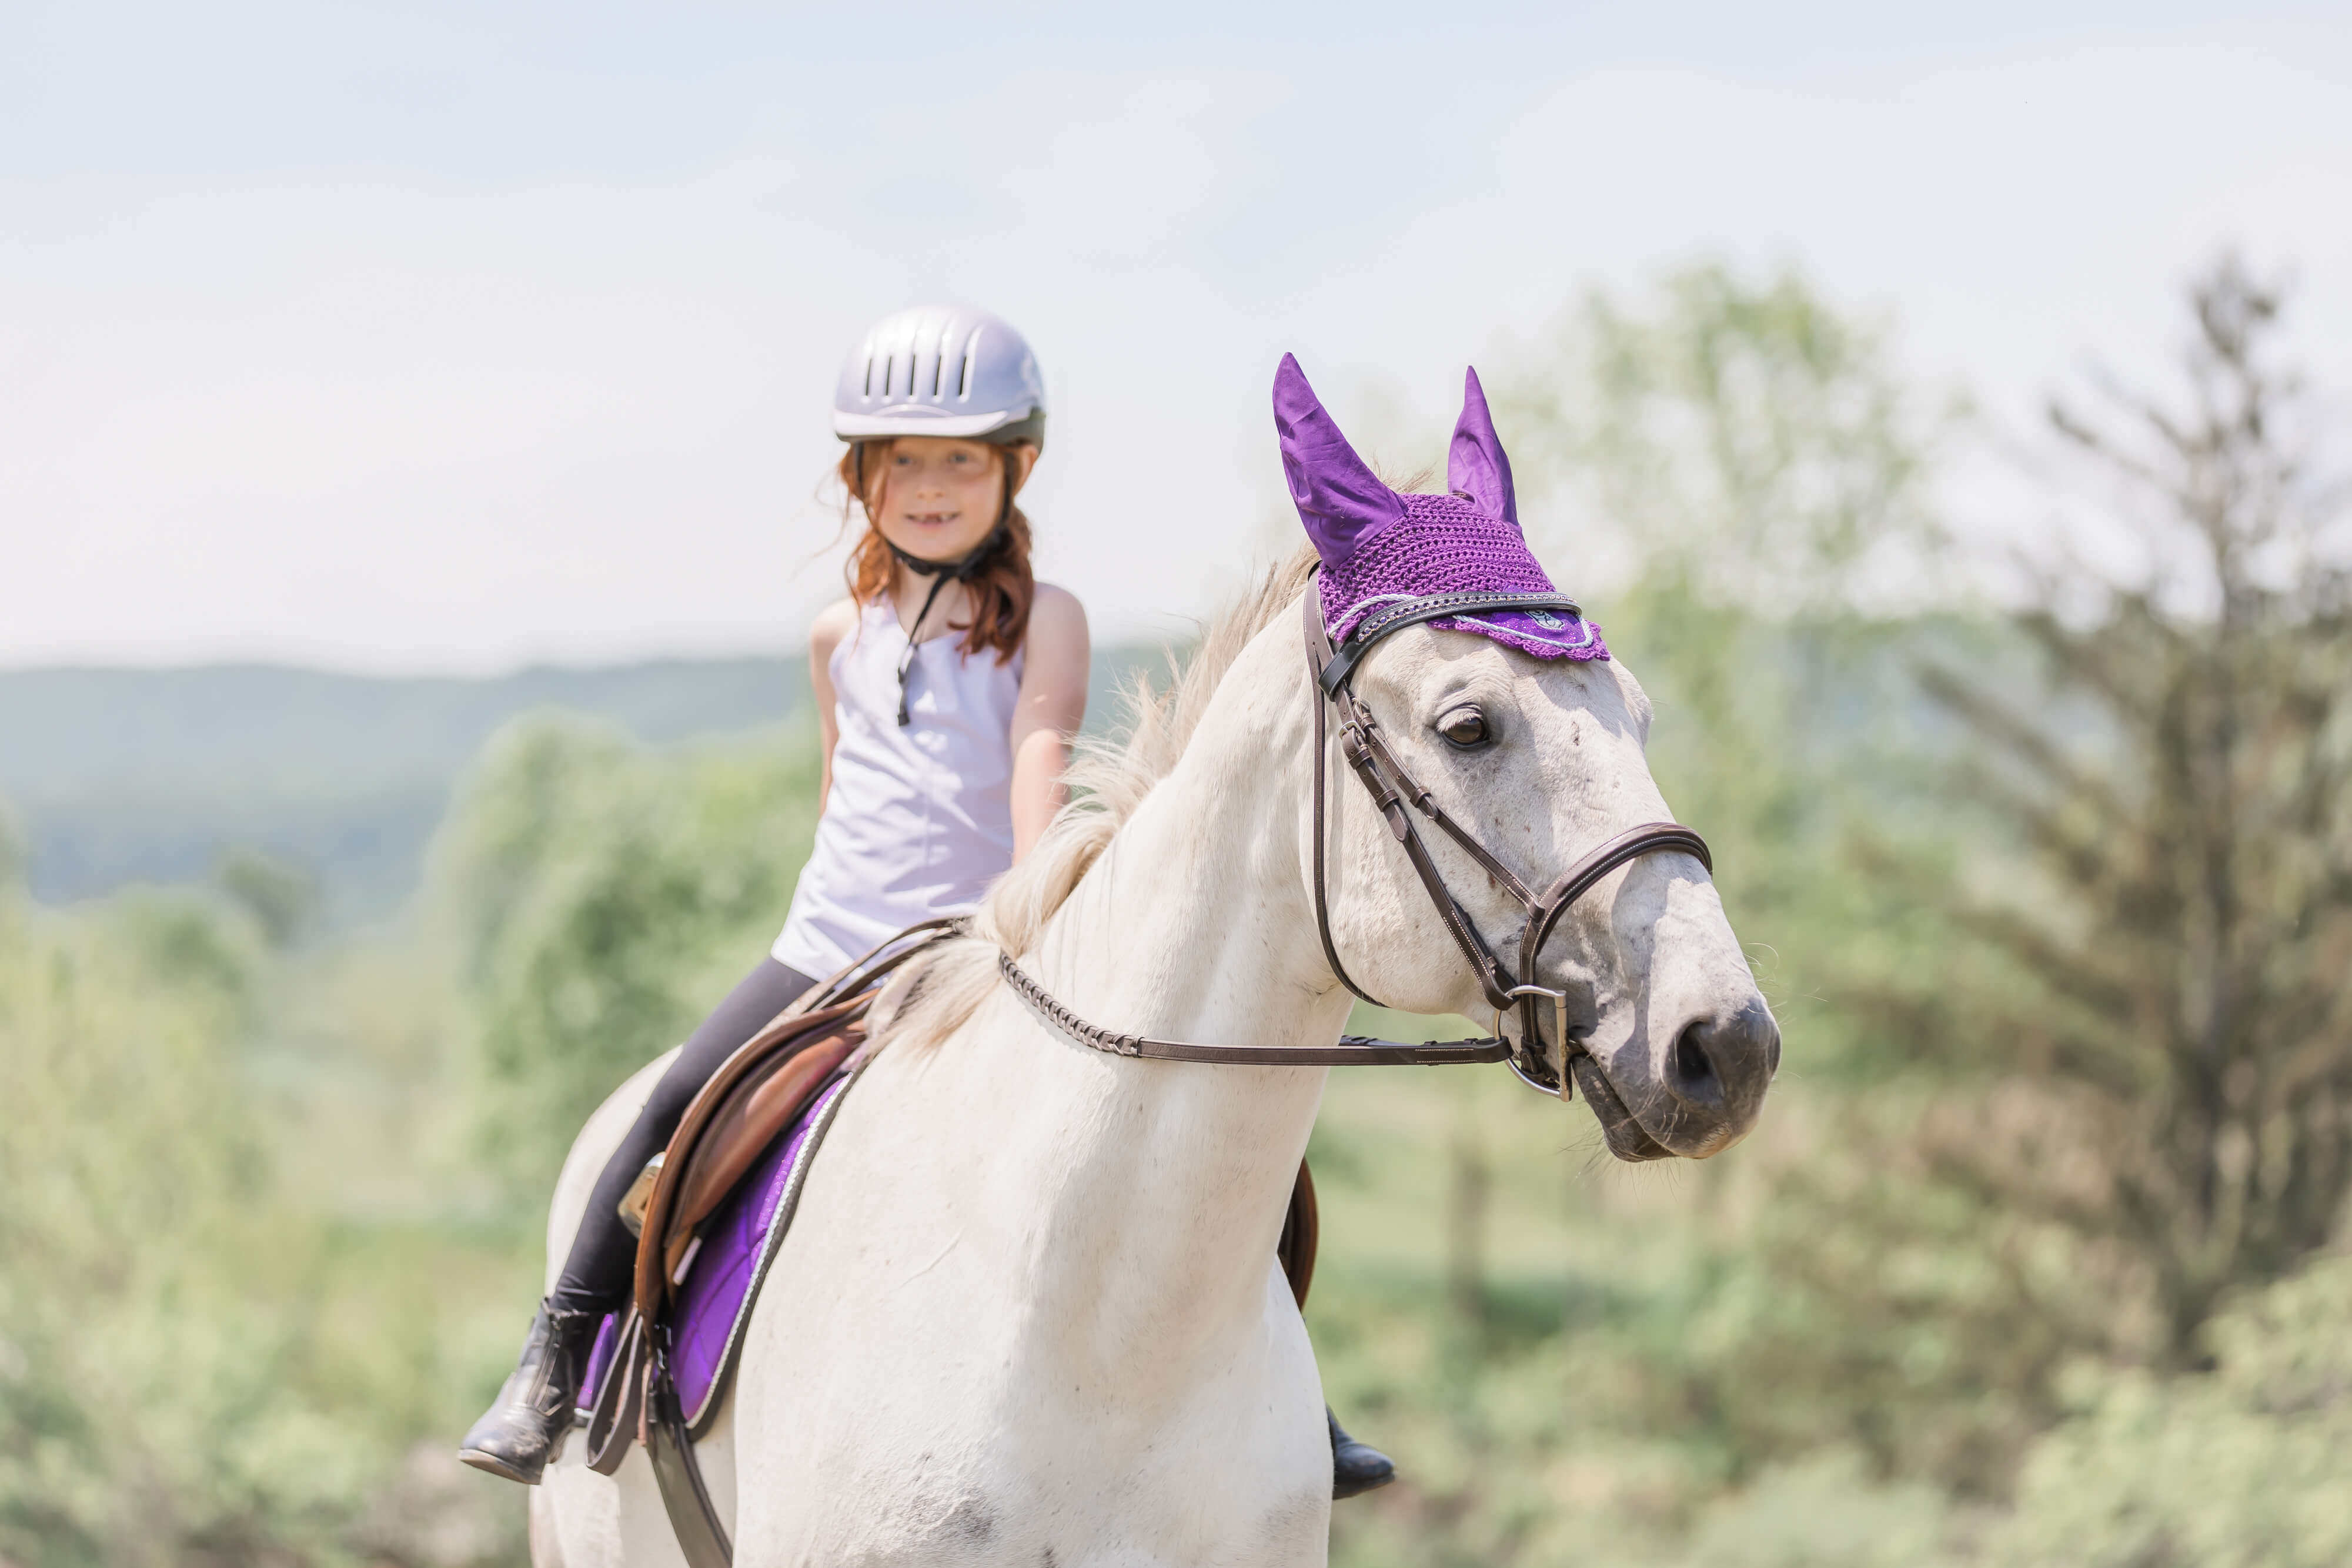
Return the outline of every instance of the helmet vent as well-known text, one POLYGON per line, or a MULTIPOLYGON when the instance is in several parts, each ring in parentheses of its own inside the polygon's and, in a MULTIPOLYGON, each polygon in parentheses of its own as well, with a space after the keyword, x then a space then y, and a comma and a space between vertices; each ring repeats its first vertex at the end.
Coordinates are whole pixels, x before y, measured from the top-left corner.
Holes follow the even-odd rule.
POLYGON ((1046 402, 1034 355, 1017 332, 1000 319, 971 308, 932 305, 902 310, 874 324, 857 349, 842 362, 835 394, 835 433, 845 440, 856 441, 904 434, 1003 442, 1040 440, 1046 402))

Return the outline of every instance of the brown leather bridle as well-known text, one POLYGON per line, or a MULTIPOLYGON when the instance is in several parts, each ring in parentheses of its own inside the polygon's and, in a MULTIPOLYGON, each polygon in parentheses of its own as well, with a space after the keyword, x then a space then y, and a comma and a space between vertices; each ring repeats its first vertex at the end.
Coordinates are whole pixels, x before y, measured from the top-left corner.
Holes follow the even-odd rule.
POLYGON ((1698 832, 1675 822, 1652 822, 1631 828, 1589 852, 1539 894, 1444 811, 1399 762, 1370 710, 1351 690, 1355 671, 1375 643, 1406 626, 1486 611, 1559 610, 1580 619, 1580 608, 1570 599, 1552 593, 1451 593, 1398 601, 1367 616, 1336 649, 1326 630, 1318 583, 1311 580, 1301 601, 1307 655, 1319 699, 1315 701, 1312 877, 1318 929, 1326 957, 1338 979, 1355 996, 1376 1006, 1384 1005, 1352 978, 1339 954, 1329 923, 1326 875, 1326 779, 1329 715, 1339 713, 1340 751, 1400 843, 1495 1013, 1497 1040, 1503 1013, 1518 1011, 1521 1035, 1507 1057, 1514 1071, 1532 1086, 1557 1095, 1573 1092, 1569 1062, 1586 1050, 1568 1029, 1568 993, 1538 983, 1539 952, 1565 911, 1616 868, 1654 852, 1690 853, 1712 873, 1711 852, 1698 832), (1517 971, 1506 970, 1444 880, 1410 812, 1408 802, 1462 848, 1498 887, 1528 912, 1518 944, 1517 971), (1554 1015, 1554 1056, 1543 1055, 1538 1003, 1549 999, 1554 1015))
POLYGON ((1339 956, 1329 925, 1326 875, 1326 782, 1329 710, 1339 710, 1342 753, 1396 837, 1496 1012, 1496 1034, 1489 1038, 1409 1043, 1347 1035, 1331 1046, 1246 1046, 1164 1040, 1104 1029, 1081 1018, 1055 999, 1005 952, 999 951, 1000 976, 1040 1018, 1076 1042, 1107 1053, 1156 1060, 1267 1066, 1448 1064, 1507 1061, 1523 1082, 1549 1094, 1571 1095, 1570 1060, 1590 1053, 1568 1032, 1566 991, 1539 986, 1535 970, 1541 947, 1566 910, 1619 866, 1652 852, 1689 852, 1712 873, 1710 851, 1696 831, 1671 821, 1643 824, 1621 833, 1584 855, 1539 895, 1447 814, 1397 760, 1368 708, 1350 689, 1355 669, 1376 642, 1395 631, 1437 619, 1497 610, 1559 610, 1581 617, 1575 601, 1554 593, 1453 593, 1398 601, 1366 618, 1336 650, 1325 631, 1318 586, 1310 581, 1302 603, 1308 664, 1315 685, 1312 876, 1317 923, 1324 954, 1335 976, 1355 996, 1375 1006, 1385 1006, 1354 981, 1339 956), (1529 914, 1518 945, 1517 974, 1505 970, 1443 878, 1405 805, 1409 802, 1441 829, 1529 914), (1544 1058, 1538 1002, 1552 1003, 1556 1061, 1544 1058), (1502 1014, 1520 1013, 1520 1038, 1516 1043, 1501 1033, 1502 1014))

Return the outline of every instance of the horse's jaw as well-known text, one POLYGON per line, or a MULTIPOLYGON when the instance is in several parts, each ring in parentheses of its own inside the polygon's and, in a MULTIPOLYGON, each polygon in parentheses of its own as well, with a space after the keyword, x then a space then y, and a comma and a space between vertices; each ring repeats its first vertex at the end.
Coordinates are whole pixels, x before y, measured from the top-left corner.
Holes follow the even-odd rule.
POLYGON ((1674 1157, 1674 1152, 1653 1138, 1624 1103, 1596 1061, 1591 1055, 1580 1055, 1573 1060, 1570 1071, 1576 1087, 1581 1091, 1600 1126, 1609 1152, 1618 1160, 1633 1163, 1674 1157))

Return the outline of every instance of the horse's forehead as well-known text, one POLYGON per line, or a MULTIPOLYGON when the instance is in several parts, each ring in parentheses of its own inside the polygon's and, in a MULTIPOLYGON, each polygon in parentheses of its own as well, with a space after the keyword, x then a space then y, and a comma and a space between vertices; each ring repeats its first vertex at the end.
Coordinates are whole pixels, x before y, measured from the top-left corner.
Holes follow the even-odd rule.
POLYGON ((1435 695, 1443 688, 1490 682, 1519 693, 1529 717, 1540 723, 1547 715, 1588 712, 1613 726, 1622 722, 1640 728, 1639 693, 1610 660, 1541 659, 1475 633, 1423 626, 1392 634, 1395 656, 1384 669, 1368 668, 1406 703, 1435 695))

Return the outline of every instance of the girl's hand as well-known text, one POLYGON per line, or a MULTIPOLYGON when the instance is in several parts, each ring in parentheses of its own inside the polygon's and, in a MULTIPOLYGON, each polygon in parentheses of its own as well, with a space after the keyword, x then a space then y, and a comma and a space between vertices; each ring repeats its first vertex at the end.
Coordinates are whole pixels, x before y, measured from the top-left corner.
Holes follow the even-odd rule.
POLYGON ((1059 588, 1041 582, 1036 585, 1026 634, 1024 673, 1009 737, 1013 764, 1011 800, 1015 864, 1025 857, 1068 796, 1062 779, 1068 763, 1067 739, 1083 725, 1090 660, 1090 641, 1085 612, 1076 597, 1059 588))

